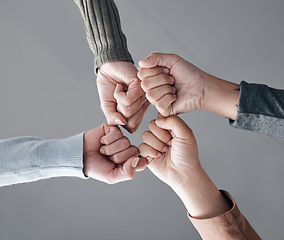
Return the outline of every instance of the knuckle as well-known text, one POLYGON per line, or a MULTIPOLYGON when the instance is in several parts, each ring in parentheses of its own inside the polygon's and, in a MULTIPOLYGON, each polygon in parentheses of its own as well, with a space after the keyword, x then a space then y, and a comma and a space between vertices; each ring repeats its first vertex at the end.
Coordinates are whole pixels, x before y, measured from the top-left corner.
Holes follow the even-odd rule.
POLYGON ((131 145, 133 146, 130 146, 131 155, 134 156, 139 155, 139 149, 135 146, 131 145))
POLYGON ((143 144, 142 142, 139 146, 139 151, 142 156, 143 147, 143 144))
POLYGON ((144 150, 145 144, 143 143, 139 145, 139 152, 142 157, 146 157, 147 155, 146 151, 144 150))
POLYGON ((147 78, 143 79, 143 81, 141 82, 141 86, 144 91, 147 91, 150 85, 151 81, 147 78))
POLYGON ((109 154, 110 156, 109 151, 107 146, 102 146, 101 148, 103 152, 103 155, 109 156, 109 154))
POLYGON ((149 91, 146 93, 146 97, 149 99, 154 99, 155 95, 153 91, 149 90, 151 91, 149 91))
POLYGON ((140 80, 143 80, 145 77, 144 78, 145 74, 145 70, 146 69, 142 68, 138 71, 137 76, 140 80))
POLYGON ((156 104, 157 109, 160 111, 165 111, 164 102, 162 101, 158 101, 156 104))
POLYGON ((112 161, 116 164, 119 164, 120 163, 119 159, 117 155, 113 155, 112 157, 112 161))
POLYGON ((166 91, 169 93, 175 92, 175 87, 173 87, 170 85, 166 85, 166 91))
POLYGON ((146 97, 151 103, 155 105, 157 101, 154 99, 153 94, 151 91, 147 91, 149 92, 146 92, 146 97))
POLYGON ((128 121, 127 125, 131 130, 132 128, 134 132, 134 127, 135 129, 137 122, 136 124, 135 120, 130 118, 128 121))
POLYGON ((119 139, 123 137, 123 133, 122 132, 119 128, 120 127, 114 126, 114 133, 115 137, 119 139))
POLYGON ((168 117, 169 115, 169 111, 167 109, 163 109, 158 107, 157 108, 160 114, 164 117, 168 117))
POLYGON ((129 147, 130 145, 130 140, 126 137, 124 135, 123 140, 123 144, 122 142, 123 147, 129 147))
POLYGON ((142 139, 144 143, 149 137, 150 137, 151 133, 150 131, 146 131, 142 134, 142 139))
POLYGON ((154 119, 150 121, 149 124, 149 129, 150 129, 156 126, 155 120, 154 119))

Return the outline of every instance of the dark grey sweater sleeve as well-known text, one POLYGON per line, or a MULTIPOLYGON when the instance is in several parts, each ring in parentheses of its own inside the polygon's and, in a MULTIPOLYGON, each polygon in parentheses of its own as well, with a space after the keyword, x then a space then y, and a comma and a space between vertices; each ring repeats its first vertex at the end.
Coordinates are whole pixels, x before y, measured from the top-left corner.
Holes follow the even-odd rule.
POLYGON ((112 61, 121 60, 134 62, 127 48, 127 43, 126 38, 122 31, 121 26, 118 10, 113 0, 74 0, 78 6, 82 14, 85 23, 85 27, 87 38, 88 43, 90 47, 94 54, 94 65, 95 71, 101 65, 107 62, 112 61))
POLYGON ((240 85, 240 96, 239 101, 238 112, 237 117, 235 121, 229 120, 232 127, 263 133, 271 137, 284 141, 284 90, 280 90, 268 87, 268 86, 260 84, 249 84, 244 81, 242 81, 240 85))

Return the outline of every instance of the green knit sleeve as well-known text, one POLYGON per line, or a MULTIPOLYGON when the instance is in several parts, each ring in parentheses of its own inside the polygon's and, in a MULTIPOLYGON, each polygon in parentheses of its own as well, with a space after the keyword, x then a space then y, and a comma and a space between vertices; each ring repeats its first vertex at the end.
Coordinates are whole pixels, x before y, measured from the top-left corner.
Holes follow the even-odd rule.
POLYGON ((111 61, 122 60, 134 62, 127 48, 127 43, 126 38, 122 31, 121 26, 118 10, 113 0, 74 0, 78 6, 82 14, 85 24, 87 39, 89 46, 94 54, 94 65, 95 71, 101 65, 107 62, 111 61))

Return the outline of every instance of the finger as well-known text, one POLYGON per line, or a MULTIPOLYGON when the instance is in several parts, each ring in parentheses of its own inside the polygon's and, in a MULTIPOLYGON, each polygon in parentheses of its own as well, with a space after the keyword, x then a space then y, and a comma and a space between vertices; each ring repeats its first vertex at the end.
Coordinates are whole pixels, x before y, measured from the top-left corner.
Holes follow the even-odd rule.
POLYGON ((157 126, 156 122, 154 121, 156 120, 152 120, 149 124, 149 129, 153 135, 165 144, 169 144, 168 143, 172 138, 172 137, 168 130, 163 129, 157 126))
POLYGON ((164 96, 167 94, 175 94, 176 92, 176 88, 170 85, 165 85, 161 86, 154 88, 151 89, 146 92, 146 96, 149 101, 154 105, 164 96))
POLYGON ((150 89, 165 85, 172 85, 174 82, 174 78, 172 76, 165 74, 159 74, 161 75, 154 76, 150 76, 142 80, 141 85, 142 89, 146 92, 150 89))
POLYGON ((195 140, 192 130, 189 127, 182 119, 176 116, 172 116, 167 118, 157 119, 156 122, 157 126, 161 127, 161 128, 173 131, 174 136, 178 138, 184 139, 195 140))
POLYGON ((116 153, 111 156, 110 155, 110 160, 117 164, 119 164, 123 163, 131 157, 134 156, 138 156, 139 154, 138 148, 134 146, 130 146, 130 147, 120 152, 116 153))
POLYGON ((132 167, 132 164, 137 164, 137 158, 139 162, 139 158, 134 156, 129 159, 121 166, 119 166, 115 168, 107 174, 106 179, 107 183, 112 184, 133 179, 135 176, 135 172, 136 174, 135 168, 132 167))
POLYGON ((169 149, 167 145, 162 141, 156 137, 153 133, 149 131, 145 131, 142 135, 143 142, 148 145, 157 150, 160 152, 167 152, 169 149))
POLYGON ((141 156, 146 157, 158 158, 162 156, 162 153, 155 149, 151 146, 145 143, 142 143, 139 147, 140 154, 141 156))
POLYGON ((116 102, 108 101, 110 102, 101 102, 101 106, 104 113, 106 117, 108 124, 113 125, 124 125, 126 124, 126 120, 121 113, 117 112, 117 108, 116 110, 117 105, 116 102))
POLYGON ((100 142, 103 144, 108 145, 114 142, 123 137, 123 134, 121 130, 117 126, 113 126, 107 125, 109 126, 105 126, 105 135, 101 138, 100 142))
POLYGON ((144 94, 138 98, 132 105, 128 106, 121 104, 118 100, 117 109, 120 113, 122 113, 125 118, 129 118, 135 114, 141 107, 146 100, 146 95, 144 94))
POLYGON ((114 92, 114 97, 118 103, 119 102, 125 106, 129 106, 133 104, 138 98, 144 94, 143 88, 142 90, 141 87, 141 81, 137 78, 134 79, 128 86, 128 88, 126 92, 123 86, 124 85, 118 84, 117 85, 114 92))
POLYGON ((146 78, 150 76, 154 76, 159 75, 164 73, 165 74, 169 74, 169 69, 164 67, 155 67, 153 68, 142 68, 139 70, 137 75, 140 80, 144 80, 146 78))
POLYGON ((157 118, 159 119, 164 118, 158 111, 157 118))
POLYGON ((137 171, 142 171, 146 168, 148 164, 148 160, 146 158, 139 156, 139 161, 135 169, 137 171))
POLYGON ((155 105, 158 111, 165 117, 170 116, 171 114, 171 104, 176 101, 176 97, 177 98, 175 94, 168 94, 164 96, 163 96, 155 105))
POLYGON ((149 101, 145 101, 139 110, 132 116, 128 119, 127 120, 127 124, 123 126, 128 132, 132 133, 136 132, 145 114, 150 105, 149 101))
POLYGON ((122 138, 108 145, 105 145, 100 148, 100 153, 107 156, 110 156, 127 149, 130 145, 130 142, 128 138, 124 136, 122 138))
POLYGON ((175 54, 156 53, 153 53, 150 55, 145 59, 140 61, 139 63, 140 67, 145 68, 152 68, 156 66, 159 66, 166 67, 169 69, 178 61, 182 58, 175 54))

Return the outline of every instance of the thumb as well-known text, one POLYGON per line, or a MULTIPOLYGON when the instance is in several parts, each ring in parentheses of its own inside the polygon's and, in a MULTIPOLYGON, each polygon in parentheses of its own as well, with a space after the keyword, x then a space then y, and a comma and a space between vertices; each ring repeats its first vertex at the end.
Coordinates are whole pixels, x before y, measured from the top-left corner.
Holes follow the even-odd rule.
POLYGON ((113 125, 124 125, 126 124, 126 120, 123 116, 122 114, 117 111, 116 106, 117 104, 114 102, 101 102, 101 106, 104 113, 106 117, 108 124, 113 125))
POLYGON ((166 67, 170 69, 171 69, 174 64, 180 59, 182 58, 175 54, 156 53, 153 53, 145 59, 140 61, 139 64, 141 68, 150 68, 158 66, 166 67))
POLYGON ((168 130, 171 130, 174 134, 175 137, 183 139, 194 139, 194 136, 192 131, 190 127, 180 118, 176 116, 170 116, 172 117, 165 118, 161 118, 156 120, 156 123, 158 127, 168 130))

